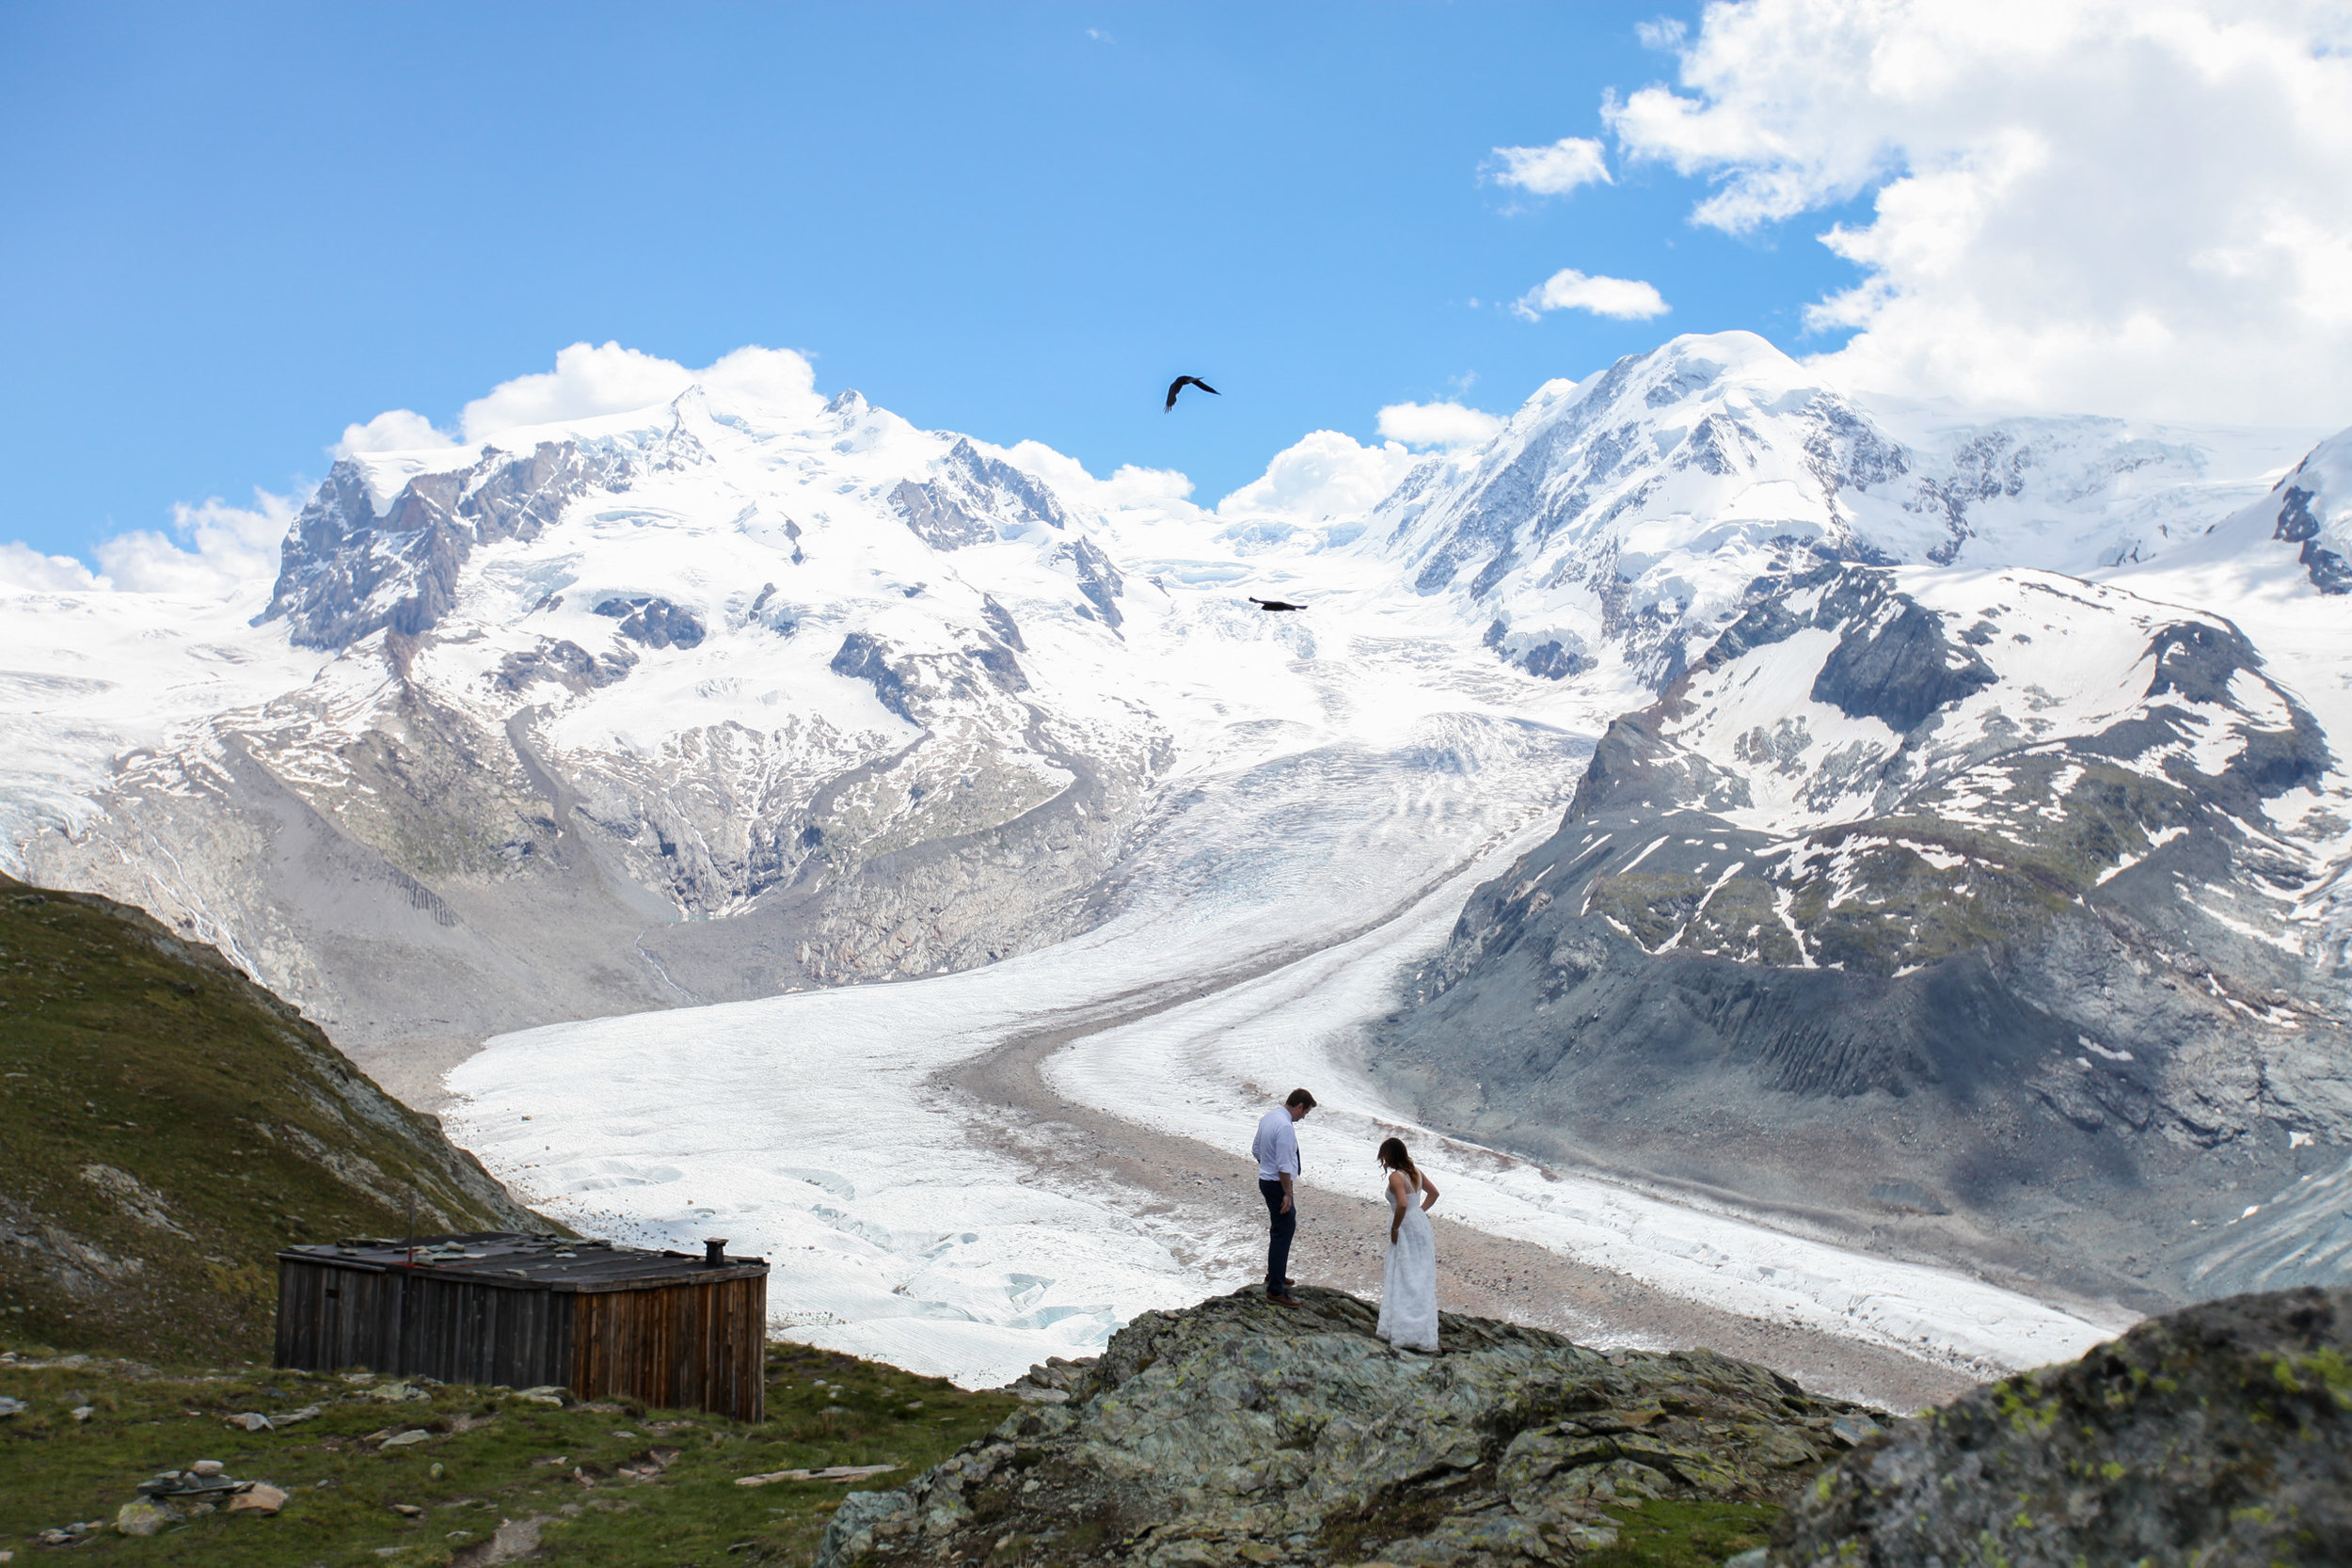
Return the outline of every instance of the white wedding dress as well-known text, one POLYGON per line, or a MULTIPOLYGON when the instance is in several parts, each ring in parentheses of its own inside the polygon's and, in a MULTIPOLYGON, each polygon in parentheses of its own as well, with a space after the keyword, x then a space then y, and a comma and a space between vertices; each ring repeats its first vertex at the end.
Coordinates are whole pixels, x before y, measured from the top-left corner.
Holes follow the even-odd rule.
MULTIPOLYGON (((1386 1255, 1376 1334, 1391 1345, 1433 1354, 1438 1351, 1438 1315, 1436 1295, 1434 1234, 1430 1221, 1418 1201, 1421 1189, 1417 1177, 1414 1180, 1414 1200, 1408 1205, 1397 1233, 1386 1255)), ((1394 1197, 1383 1190, 1392 1206, 1394 1197)))

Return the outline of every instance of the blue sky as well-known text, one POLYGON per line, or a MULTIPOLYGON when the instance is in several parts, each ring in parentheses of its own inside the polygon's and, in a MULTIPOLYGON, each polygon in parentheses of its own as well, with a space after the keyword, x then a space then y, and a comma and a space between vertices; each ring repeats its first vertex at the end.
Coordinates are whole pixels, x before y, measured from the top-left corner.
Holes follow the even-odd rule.
POLYGON ((1610 152, 1614 182, 1538 198, 1481 179, 1494 148, 1603 135, 1602 95, 1676 80, 1676 55, 1643 44, 1636 26, 1694 7, 1482 4, 1443 6, 121 7, 16 4, 0 13, 0 537, 84 557, 103 536, 168 524, 170 504, 315 481, 344 424, 404 406, 451 426, 460 405, 580 341, 618 342, 694 366, 748 342, 807 352, 825 393, 851 387, 922 425, 1057 446, 1101 474, 1122 463, 1184 469, 1209 499, 1256 476, 1275 451, 1319 426, 1371 439, 1381 405, 1453 398, 1505 412, 1549 376, 1575 376, 1678 332, 1747 326, 1795 351, 1838 341, 1802 330, 1801 309, 1859 276, 1812 236, 1869 208, 1842 190, 1740 234, 1690 221, 1708 178, 1610 152), (1672 311, 1645 322, 1560 310, 1528 322, 1504 307, 1563 267, 1652 283, 1672 311), (1226 394, 1163 417, 1159 391, 1177 372, 1203 374, 1226 394))

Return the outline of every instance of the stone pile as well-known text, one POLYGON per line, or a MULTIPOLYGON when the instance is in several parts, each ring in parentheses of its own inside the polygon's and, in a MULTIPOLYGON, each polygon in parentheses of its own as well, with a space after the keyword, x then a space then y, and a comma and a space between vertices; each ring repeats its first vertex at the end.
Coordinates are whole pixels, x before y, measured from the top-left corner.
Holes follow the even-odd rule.
POLYGON ((267 1482, 231 1478, 219 1461, 199 1460, 184 1470, 166 1470, 137 1485, 138 1497, 119 1509, 112 1525, 119 1533, 130 1536, 152 1536, 167 1526, 220 1511, 275 1516, 288 1500, 288 1493, 267 1482))

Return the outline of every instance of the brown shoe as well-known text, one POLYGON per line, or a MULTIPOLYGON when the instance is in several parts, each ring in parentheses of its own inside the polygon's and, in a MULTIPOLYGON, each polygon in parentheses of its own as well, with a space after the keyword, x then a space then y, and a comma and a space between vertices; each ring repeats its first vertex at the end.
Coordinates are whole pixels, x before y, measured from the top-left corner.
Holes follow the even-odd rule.
POLYGON ((1274 1304, 1288 1307, 1298 1307, 1303 1305, 1299 1298, 1288 1293, 1269 1293, 1265 1299, 1274 1304))

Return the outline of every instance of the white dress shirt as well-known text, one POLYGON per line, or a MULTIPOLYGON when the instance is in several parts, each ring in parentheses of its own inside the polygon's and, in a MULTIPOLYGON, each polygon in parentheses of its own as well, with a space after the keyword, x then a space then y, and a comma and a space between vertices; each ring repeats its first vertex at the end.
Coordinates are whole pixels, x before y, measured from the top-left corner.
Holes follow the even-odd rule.
POLYGON ((1259 1163, 1260 1180, 1277 1180, 1283 1172, 1296 1177, 1301 1171, 1300 1155, 1293 1119, 1287 1107, 1278 1106, 1261 1118, 1253 1144, 1252 1153, 1259 1163))

